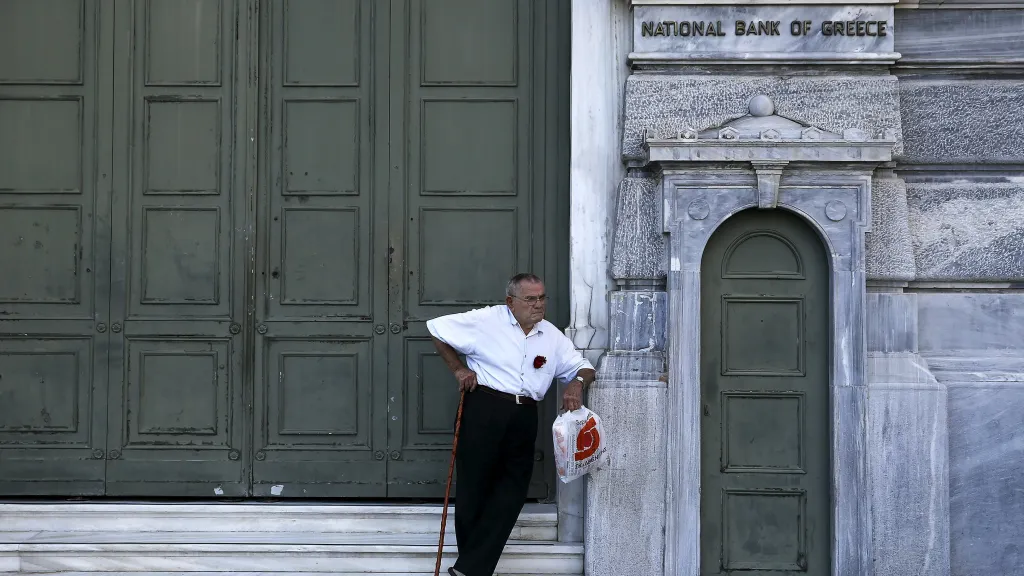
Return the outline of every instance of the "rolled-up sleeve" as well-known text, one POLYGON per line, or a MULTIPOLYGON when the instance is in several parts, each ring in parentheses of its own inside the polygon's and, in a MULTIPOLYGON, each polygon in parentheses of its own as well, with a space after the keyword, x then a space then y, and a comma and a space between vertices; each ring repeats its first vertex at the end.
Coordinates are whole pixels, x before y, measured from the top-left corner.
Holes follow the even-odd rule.
POLYGON ((563 385, 575 377, 579 370, 584 369, 594 369, 591 364, 575 347, 571 340, 567 337, 563 337, 558 363, 555 376, 563 385))
POLYGON ((447 344, 461 354, 467 355, 472 354, 475 350, 474 346, 478 340, 478 330, 480 322, 485 311, 484 309, 475 309, 467 312, 442 316, 427 321, 426 325, 429 332, 432 336, 447 344))

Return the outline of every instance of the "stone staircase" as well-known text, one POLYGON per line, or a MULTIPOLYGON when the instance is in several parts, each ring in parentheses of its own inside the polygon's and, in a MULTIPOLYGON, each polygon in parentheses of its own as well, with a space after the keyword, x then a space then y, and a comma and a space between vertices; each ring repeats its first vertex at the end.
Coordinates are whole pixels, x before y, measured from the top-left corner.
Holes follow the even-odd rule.
MULTIPOLYGON (((425 576, 433 574, 442 506, 261 504, 216 504, 0 503, 0 573, 80 575, 191 576, 222 574, 265 575, 334 575, 389 574, 397 576, 425 576)), ((557 542, 557 514, 554 506, 531 504, 524 509, 496 571, 502 576, 583 575, 583 544, 557 542)), ((442 575, 456 558, 452 506, 448 517, 442 575)))

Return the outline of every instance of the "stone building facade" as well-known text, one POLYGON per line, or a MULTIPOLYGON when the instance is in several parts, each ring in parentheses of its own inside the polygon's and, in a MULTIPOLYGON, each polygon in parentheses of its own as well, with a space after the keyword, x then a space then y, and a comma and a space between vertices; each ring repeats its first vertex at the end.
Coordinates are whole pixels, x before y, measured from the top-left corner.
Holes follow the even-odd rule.
MULTIPOLYGON (((574 326, 578 346, 601 351, 599 381, 588 404, 605 419, 612 448, 610 466, 588 478, 584 495, 564 487, 562 516, 582 518, 588 575, 638 574, 695 575, 754 568, 807 570, 806 555, 826 533, 830 570, 812 567, 810 574, 1024 574, 1024 6, 985 3, 574 1, 572 202, 574 326), (747 373, 778 384, 782 360, 770 342, 744 345, 744 340, 781 338, 813 353, 809 304, 793 341, 774 313, 734 314, 732 322, 708 311, 719 304, 702 299, 718 263, 701 259, 719 227, 746 213, 754 228, 769 230, 772 210, 798 214, 827 246, 828 428, 814 429, 811 397, 764 406, 792 416, 804 427, 780 432, 795 421, 762 412, 760 428, 745 421, 739 403, 708 397, 742 359, 710 353, 708 345, 738 346, 753 363, 759 350, 774 350, 747 373), (813 434, 827 434, 829 508, 815 527, 810 488, 813 434), (746 512, 793 536, 751 547, 746 512), (757 484, 786 466, 786 455, 771 443, 790 441, 794 468, 804 480, 757 484), (780 462, 743 462, 740 441, 761 442, 780 462), (701 333, 709 328, 722 330, 721 341, 701 333), (741 479, 722 489, 722 477, 741 479)), ((772 299, 773 280, 752 290, 772 299)), ((722 294, 726 316, 739 292, 722 294)))
POLYGON ((0 0, 0 317, 0 573, 425 573, 432 568, 457 395, 423 328, 425 318, 499 300, 508 272, 530 267, 548 280, 554 318, 600 371, 586 402, 605 421, 609 466, 569 485, 555 480, 549 439, 540 435, 530 498, 498 573, 679 576, 757 572, 842 576, 1016 576, 1024 574, 1024 8, 1020 1, 507 0, 0 0))

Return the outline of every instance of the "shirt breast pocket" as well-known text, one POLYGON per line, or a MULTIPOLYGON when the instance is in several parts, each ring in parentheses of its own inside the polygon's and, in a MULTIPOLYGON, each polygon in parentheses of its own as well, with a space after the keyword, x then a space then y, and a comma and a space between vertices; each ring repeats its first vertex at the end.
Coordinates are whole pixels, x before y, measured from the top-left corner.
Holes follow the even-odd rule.
POLYGON ((546 363, 537 370, 539 377, 545 382, 549 382, 555 378, 555 365, 550 362, 546 363))
POLYGON ((537 374, 544 374, 553 373, 555 364, 550 356, 541 354, 528 356, 526 360, 526 369, 537 374))

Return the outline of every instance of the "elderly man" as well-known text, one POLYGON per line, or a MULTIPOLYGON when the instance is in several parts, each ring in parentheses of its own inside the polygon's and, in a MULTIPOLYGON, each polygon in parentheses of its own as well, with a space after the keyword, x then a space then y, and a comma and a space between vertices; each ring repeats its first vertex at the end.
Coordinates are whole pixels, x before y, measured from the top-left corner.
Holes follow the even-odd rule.
POLYGON ((447 571, 454 576, 491 576, 525 501, 532 472, 538 422, 537 404, 546 394, 554 378, 567 385, 563 397, 563 408, 573 411, 581 406, 583 389, 595 380, 595 370, 564 334, 544 318, 547 298, 542 280, 533 274, 518 274, 509 281, 504 304, 436 318, 426 323, 440 354, 457 378, 461 390, 466 391, 456 459, 457 476, 455 525, 459 556, 457 562, 447 571), (466 366, 458 359, 460 353, 466 356, 466 366))

